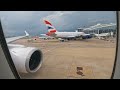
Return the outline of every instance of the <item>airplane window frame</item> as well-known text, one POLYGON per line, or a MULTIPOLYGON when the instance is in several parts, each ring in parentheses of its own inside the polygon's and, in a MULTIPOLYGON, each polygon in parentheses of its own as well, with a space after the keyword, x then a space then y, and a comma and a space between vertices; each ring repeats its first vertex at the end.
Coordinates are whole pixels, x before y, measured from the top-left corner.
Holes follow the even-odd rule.
POLYGON ((117 59, 118 53, 119 41, 119 20, 120 22, 119 18, 120 19, 119 15, 119 11, 116 11, 116 24, 117 28, 116 41, 116 47, 115 58, 112 72, 111 79, 114 79, 115 71, 117 64, 116 66, 117 62, 118 57, 117 59))
POLYGON ((0 19, 0 43, 2 48, 7 61, 12 72, 16 79, 20 79, 20 77, 16 69, 10 54, 9 51, 5 38, 2 26, 2 23, 0 19))
MULTIPOLYGON (((5 38, 2 26, 2 23, 0 19, 0 43, 3 50, 8 63, 16 79, 21 79, 16 69, 10 54, 9 51, 5 38)), ((116 47, 115 56, 114 63, 112 71, 111 78, 109 79, 113 79, 114 77, 114 76, 116 65, 118 52, 118 48, 119 36, 119 11, 116 11, 116 23, 117 29, 116 33, 117 31, 116 38, 116 47)))

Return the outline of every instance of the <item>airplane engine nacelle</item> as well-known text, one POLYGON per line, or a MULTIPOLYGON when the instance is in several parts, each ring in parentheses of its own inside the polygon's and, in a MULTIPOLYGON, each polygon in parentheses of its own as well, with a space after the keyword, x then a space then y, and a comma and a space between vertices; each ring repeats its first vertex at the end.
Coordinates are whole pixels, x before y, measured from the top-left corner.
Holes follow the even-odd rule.
POLYGON ((33 73, 37 71, 41 66, 43 58, 42 60, 42 56, 43 57, 42 53, 39 49, 32 47, 26 47, 22 45, 9 45, 9 47, 10 53, 16 68, 18 72, 25 73, 33 73))
POLYGON ((93 37, 91 35, 87 35, 82 37, 84 39, 89 39, 93 37))

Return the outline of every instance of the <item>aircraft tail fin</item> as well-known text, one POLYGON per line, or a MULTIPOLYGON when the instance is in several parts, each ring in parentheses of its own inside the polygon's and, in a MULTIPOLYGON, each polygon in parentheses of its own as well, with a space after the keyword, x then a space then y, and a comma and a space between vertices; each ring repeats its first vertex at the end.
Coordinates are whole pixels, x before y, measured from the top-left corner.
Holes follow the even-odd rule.
POLYGON ((47 20, 44 20, 45 23, 48 29, 48 32, 53 33, 57 32, 56 28, 47 20))

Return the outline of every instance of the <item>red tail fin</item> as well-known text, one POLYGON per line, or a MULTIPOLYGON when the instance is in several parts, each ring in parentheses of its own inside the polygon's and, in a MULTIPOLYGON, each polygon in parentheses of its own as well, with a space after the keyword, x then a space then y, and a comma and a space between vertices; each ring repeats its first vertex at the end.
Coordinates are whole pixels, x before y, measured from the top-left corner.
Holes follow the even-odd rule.
POLYGON ((44 20, 45 23, 48 29, 48 32, 54 33, 57 32, 57 31, 53 25, 47 20, 44 20))

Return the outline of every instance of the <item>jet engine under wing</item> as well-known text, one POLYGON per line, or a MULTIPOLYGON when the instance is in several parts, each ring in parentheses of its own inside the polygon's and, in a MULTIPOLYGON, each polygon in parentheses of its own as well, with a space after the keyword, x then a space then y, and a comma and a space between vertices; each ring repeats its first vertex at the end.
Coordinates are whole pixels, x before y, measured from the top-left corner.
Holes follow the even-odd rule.
POLYGON ((6 40, 9 50, 11 56, 15 66, 18 72, 23 73, 33 73, 37 71, 37 70, 41 67, 42 63, 43 58, 42 60, 43 55, 41 50, 37 48, 33 47, 27 47, 23 45, 11 44, 10 43, 16 40, 29 36, 29 35, 25 30, 25 34, 27 35, 14 37, 8 38, 6 38, 6 40))

